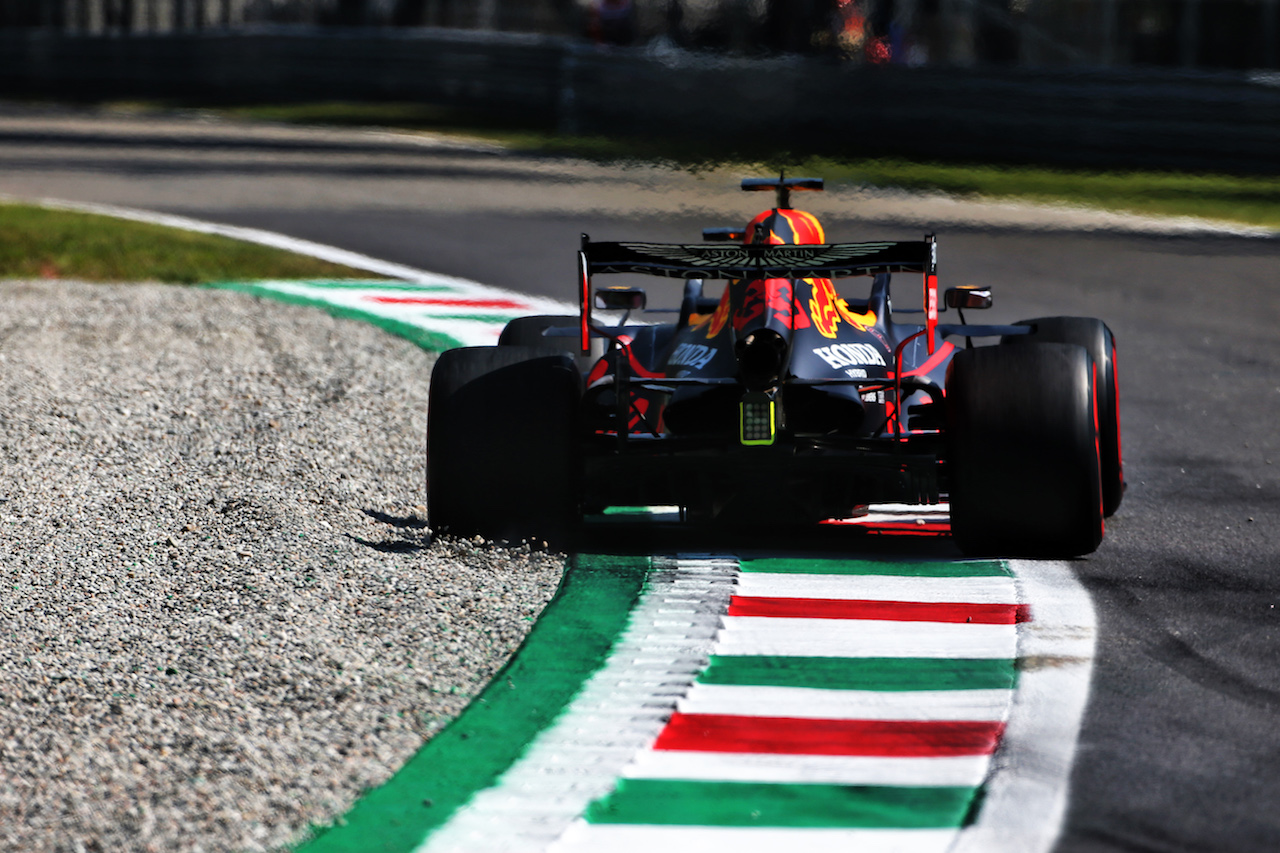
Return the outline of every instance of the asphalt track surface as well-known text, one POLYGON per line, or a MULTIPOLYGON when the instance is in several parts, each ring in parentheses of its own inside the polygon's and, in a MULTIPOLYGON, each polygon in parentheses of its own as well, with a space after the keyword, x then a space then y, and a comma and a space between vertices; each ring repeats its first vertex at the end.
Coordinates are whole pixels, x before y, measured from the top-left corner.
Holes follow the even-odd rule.
MULTIPOLYGON (((796 201, 824 218, 831 239, 913 238, 933 227, 940 233, 942 284, 981 283, 995 287, 997 306, 982 319, 998 323, 1056 313, 1104 318, 1117 334, 1128 492, 1099 552, 1073 564, 1099 611, 1099 645, 1060 851, 1280 850, 1280 535, 1280 240, 1215 234, 1159 235, 1145 225, 1081 231, 1090 215, 962 205, 936 199, 870 198, 848 190, 796 201)), ((121 204, 271 230, 498 286, 572 299, 574 250, 581 230, 595 237, 694 241, 703 225, 738 224, 766 199, 732 193, 733 173, 715 171, 701 177, 501 155, 352 133, 260 131, 194 121, 157 122, 0 112, 0 193, 121 204)), ((651 291, 652 303, 663 302, 661 285, 651 291)))

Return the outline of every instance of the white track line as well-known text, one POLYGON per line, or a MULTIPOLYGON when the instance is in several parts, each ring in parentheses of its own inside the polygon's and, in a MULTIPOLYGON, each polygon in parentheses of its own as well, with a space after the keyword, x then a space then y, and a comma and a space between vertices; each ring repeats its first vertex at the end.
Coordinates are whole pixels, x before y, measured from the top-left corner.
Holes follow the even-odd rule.
POLYGON ((577 307, 570 304, 485 285, 471 280, 430 272, 406 265, 391 262, 332 246, 292 237, 274 232, 200 220, 183 216, 112 205, 81 202, 49 198, 27 199, 0 194, 0 201, 33 204, 52 209, 103 215, 199 233, 212 234, 280 249, 381 275, 422 284, 443 285, 469 292, 489 294, 519 300, 529 304, 533 312, 556 313, 576 313, 577 307))

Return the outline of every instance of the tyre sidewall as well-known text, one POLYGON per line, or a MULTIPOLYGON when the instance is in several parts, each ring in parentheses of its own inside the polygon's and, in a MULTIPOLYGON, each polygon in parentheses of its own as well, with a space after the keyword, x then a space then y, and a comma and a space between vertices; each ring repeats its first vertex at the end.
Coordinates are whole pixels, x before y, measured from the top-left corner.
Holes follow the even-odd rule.
POLYGON ((1065 344, 1030 343, 1015 347, 995 346, 960 351, 949 368, 947 390, 947 469, 954 540, 966 554, 978 555, 1070 557, 1094 551, 1103 537, 1098 443, 1095 366, 1082 347, 1065 344))
POLYGON ((1121 436, 1115 336, 1106 324, 1096 318, 1074 317, 1044 317, 1018 321, 1017 325, 1033 326, 1035 330, 1031 334, 1008 336, 1002 339, 1002 345, 1016 345, 1030 343, 1061 343, 1078 345, 1086 349, 1098 367, 1098 411, 1104 510, 1104 514, 1109 517, 1119 508, 1125 489, 1121 436))
POLYGON ((434 370, 429 395, 428 430, 428 510, 432 529, 458 535, 517 541, 531 539, 562 545, 571 534, 578 514, 581 467, 578 422, 581 376, 569 354, 548 354, 540 348, 506 346, 456 349, 442 354, 434 370))

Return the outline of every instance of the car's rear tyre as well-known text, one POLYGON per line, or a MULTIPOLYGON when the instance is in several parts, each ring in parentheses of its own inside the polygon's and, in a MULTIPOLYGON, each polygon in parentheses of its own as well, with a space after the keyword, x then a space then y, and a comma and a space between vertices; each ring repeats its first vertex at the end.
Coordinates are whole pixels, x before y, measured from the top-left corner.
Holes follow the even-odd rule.
POLYGON ((947 386, 947 463, 952 534, 961 551, 971 556, 1070 557, 1093 552, 1102 540, 1103 530, 1094 363, 1080 346, 1052 343, 1031 343, 1018 346, 993 346, 959 351, 950 365, 947 386))
POLYGON ((577 336, 564 337, 543 335, 547 329, 562 327, 577 329, 580 323, 578 316, 564 315, 533 315, 513 319, 508 322, 500 334, 498 345, 503 346, 522 346, 545 347, 574 353, 579 345, 577 336))
POLYGON ((435 532, 510 541, 535 540, 566 548, 578 523, 581 468, 577 423, 582 380, 572 356, 548 352, 542 347, 503 346, 462 348, 442 352, 433 370, 429 392, 427 470, 429 524, 435 532))
POLYGON ((1123 466, 1115 338, 1110 329, 1099 319, 1078 317, 1047 317, 1019 321, 1018 325, 1030 325, 1036 329, 1032 334, 1003 338, 1002 344, 1015 344, 1033 342, 1074 344, 1085 348, 1099 369, 1098 404, 1099 436, 1104 516, 1111 517, 1119 507, 1126 487, 1123 466))
POLYGON ((591 352, 585 355, 580 353, 580 339, 577 331, 580 327, 580 317, 572 315, 531 315, 510 320, 502 331, 498 342, 499 346, 523 346, 536 347, 548 352, 556 351, 569 353, 574 356, 581 371, 587 372, 606 350, 606 339, 592 336, 591 352), (573 335, 543 335, 544 331, 551 328, 575 330, 573 335))

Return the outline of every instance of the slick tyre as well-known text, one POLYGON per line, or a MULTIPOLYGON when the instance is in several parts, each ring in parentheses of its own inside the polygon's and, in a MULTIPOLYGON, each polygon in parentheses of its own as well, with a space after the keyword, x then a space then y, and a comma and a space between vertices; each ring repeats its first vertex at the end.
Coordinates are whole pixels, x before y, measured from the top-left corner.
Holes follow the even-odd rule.
POLYGON ((579 325, 579 317, 570 315, 534 315, 516 318, 508 322, 501 332, 498 342, 499 346, 527 346, 547 348, 569 352, 577 351, 578 337, 548 337, 543 334, 549 328, 565 327, 576 329, 579 325))
POLYGON ((1034 330, 1030 335, 1004 337, 1001 344, 1014 345, 1032 342, 1073 344, 1085 348, 1097 366, 1099 379, 1098 398, 1099 437, 1104 515, 1110 517, 1119 508, 1126 486, 1123 467, 1115 336, 1104 323, 1094 318, 1070 317, 1048 317, 1019 321, 1018 325, 1032 326, 1034 330))
POLYGON ((959 351, 950 365, 947 386, 947 461, 952 531, 955 542, 966 555, 1065 558, 1094 552, 1102 540, 1103 528, 1094 362, 1082 347, 1055 343, 1029 343, 1016 346, 993 346, 959 351))
POLYGON ((442 353, 433 370, 429 392, 427 451, 427 489, 429 522, 434 532, 510 541, 535 540, 566 548, 578 523, 581 467, 577 427, 582 378, 572 357, 531 346, 464 347, 442 353))
POLYGON ((580 370, 585 373, 605 351, 605 342, 603 338, 592 338, 591 353, 584 355, 580 353, 580 339, 576 331, 580 326, 580 317, 570 315, 533 315, 513 319, 505 326, 499 338, 498 346, 517 346, 536 347, 547 352, 562 352, 571 354, 577 362, 580 370), (551 336, 543 335, 544 331, 551 328, 575 330, 575 334, 567 337, 559 335, 551 336))

